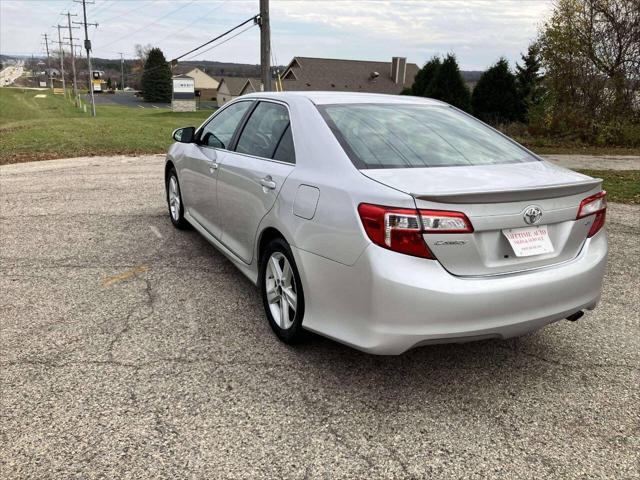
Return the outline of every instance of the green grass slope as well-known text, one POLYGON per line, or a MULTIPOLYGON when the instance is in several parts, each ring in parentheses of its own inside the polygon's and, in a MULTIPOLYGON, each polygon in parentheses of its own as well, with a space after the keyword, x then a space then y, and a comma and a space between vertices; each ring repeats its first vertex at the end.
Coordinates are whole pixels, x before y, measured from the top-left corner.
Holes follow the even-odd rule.
POLYGON ((174 113, 165 109, 137 108, 118 106, 98 106, 96 119, 77 109, 65 97, 53 95, 48 91, 27 90, 2 88, 0 92, 0 164, 45 159, 95 155, 156 153, 163 153, 172 142, 171 133, 176 128, 192 125, 197 126, 210 114, 211 110, 186 113, 174 113), (46 98, 35 98, 44 94, 46 98))

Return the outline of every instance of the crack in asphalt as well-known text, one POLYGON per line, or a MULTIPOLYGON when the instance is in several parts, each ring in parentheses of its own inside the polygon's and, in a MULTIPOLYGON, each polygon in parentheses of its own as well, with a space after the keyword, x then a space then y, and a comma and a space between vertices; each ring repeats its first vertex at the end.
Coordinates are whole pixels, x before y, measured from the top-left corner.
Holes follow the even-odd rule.
MULTIPOLYGON (((110 360, 113 360, 113 351, 116 345, 122 338, 125 335, 131 330, 131 320, 133 316, 140 308, 139 304, 133 308, 126 316, 124 322, 124 326, 115 336, 110 342, 107 350, 110 360)), ((144 305, 148 310, 139 320, 141 322, 149 318, 155 311, 154 303, 155 301, 155 296, 153 293, 150 282, 147 278, 142 278, 136 273, 133 278, 144 281, 145 286, 144 291, 147 298, 144 305)))

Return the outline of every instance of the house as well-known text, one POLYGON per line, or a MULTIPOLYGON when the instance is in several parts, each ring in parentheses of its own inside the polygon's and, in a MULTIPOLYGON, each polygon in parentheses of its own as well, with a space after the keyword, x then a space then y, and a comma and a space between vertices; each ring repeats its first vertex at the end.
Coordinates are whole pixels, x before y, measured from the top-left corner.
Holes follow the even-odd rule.
POLYGON ((229 101, 241 95, 262 90, 260 79, 239 77, 223 77, 220 81, 217 93, 217 100, 218 106, 222 106, 229 101))
POLYGON ((186 65, 185 66, 179 65, 173 69, 173 75, 185 75, 194 79, 196 96, 200 97, 201 100, 216 100, 217 92, 219 85, 219 81, 209 75, 204 71, 197 67, 193 67, 186 65))
POLYGON ((346 91, 391 94, 400 94, 403 89, 411 86, 419 69, 418 64, 408 63, 404 57, 393 57, 390 62, 334 59, 305 57, 294 57, 281 76, 284 91, 319 91, 346 91))

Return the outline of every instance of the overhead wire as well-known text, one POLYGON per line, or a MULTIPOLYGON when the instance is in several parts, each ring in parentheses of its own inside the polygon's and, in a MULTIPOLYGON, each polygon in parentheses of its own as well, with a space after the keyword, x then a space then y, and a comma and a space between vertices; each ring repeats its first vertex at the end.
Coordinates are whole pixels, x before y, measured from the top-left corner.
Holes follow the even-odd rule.
MULTIPOLYGON (((176 61, 193 53, 225 36, 243 26, 252 21, 255 22, 259 15, 255 15, 250 18, 233 27, 225 32, 193 49, 181 55, 174 58, 173 60, 176 61)), ((204 51, 199 53, 204 53, 209 50, 204 51)))
POLYGON ((119 37, 113 41, 101 46, 105 48, 118 42, 126 38, 128 38, 156 24, 161 20, 176 12, 195 2, 195 0, 192 0, 185 4, 182 4, 177 8, 170 11, 160 17, 138 29, 131 32, 123 36, 119 37))
MULTIPOLYGON (((216 48, 220 46, 247 31, 257 26, 257 25, 253 24, 240 31, 228 38, 223 40, 205 50, 206 51, 199 52, 186 59, 187 61, 191 60, 200 55, 216 48)), ((159 65, 146 70, 148 72, 153 71, 160 68, 164 68, 164 65, 159 65)), ((136 73, 131 73, 126 76, 138 75, 136 73)))
POLYGON ((216 48, 229 41, 243 33, 257 26, 257 25, 254 24, 247 27, 239 32, 224 40, 220 42, 201 52, 199 52, 191 57, 186 59, 187 60, 191 60, 196 58, 196 57, 208 52, 216 48))
POLYGON ((223 0, 220 4, 215 4, 212 8, 208 10, 200 16, 197 16, 195 20, 194 20, 183 27, 167 35, 161 39, 156 42, 157 43, 163 42, 169 38, 182 32, 197 23, 203 21, 207 19, 209 15, 223 7, 229 0, 223 0))

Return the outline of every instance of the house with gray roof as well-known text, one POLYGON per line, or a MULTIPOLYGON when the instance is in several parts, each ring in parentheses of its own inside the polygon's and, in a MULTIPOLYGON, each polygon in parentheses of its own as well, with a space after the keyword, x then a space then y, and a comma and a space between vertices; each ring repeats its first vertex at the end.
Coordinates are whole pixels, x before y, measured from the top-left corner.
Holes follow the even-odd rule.
POLYGON ((281 76, 282 90, 287 91, 344 91, 391 94, 400 94, 403 89, 412 85, 419 68, 416 64, 407 62, 405 57, 393 57, 390 62, 334 59, 306 57, 294 57, 281 76))
POLYGON ((261 83, 259 79, 242 77, 222 77, 218 86, 217 95, 216 99, 219 107, 239 96, 248 93, 252 93, 261 90, 261 83))

